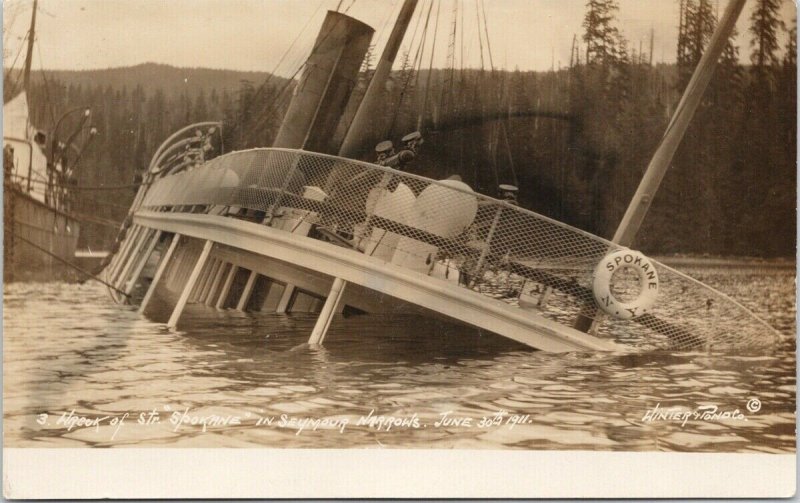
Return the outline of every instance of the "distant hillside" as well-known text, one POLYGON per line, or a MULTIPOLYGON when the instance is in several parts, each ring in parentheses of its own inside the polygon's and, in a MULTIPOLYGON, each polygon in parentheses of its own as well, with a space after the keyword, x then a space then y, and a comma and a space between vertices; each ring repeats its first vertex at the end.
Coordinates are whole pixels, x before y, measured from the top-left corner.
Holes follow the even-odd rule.
MULTIPOLYGON (((126 87, 129 91, 138 85, 142 86, 146 94, 150 95, 159 88, 169 95, 182 94, 184 90, 191 96, 196 95, 202 89, 208 92, 211 88, 220 92, 224 91, 233 92, 239 88, 242 80, 248 80, 258 87, 267 77, 269 72, 253 72, 200 68, 180 68, 162 64, 146 63, 133 66, 95 70, 70 71, 64 70, 46 71, 47 81, 59 81, 68 86, 72 85, 85 87, 108 86, 116 90, 126 87)), ((36 71, 33 78, 41 82, 41 71, 36 71)), ((277 77, 273 82, 282 82, 285 80, 277 77)))
MULTIPOLYGON (((465 70, 452 77, 446 70, 394 72, 382 93, 382 110, 370 118, 376 137, 362 136, 367 161, 377 140, 397 139, 421 125, 426 145, 412 168, 415 174, 441 179, 456 173, 477 192, 494 195, 500 183, 512 183, 520 187, 520 205, 599 235, 611 237, 680 99, 679 79, 688 80, 690 67, 620 62, 613 64, 580 65, 553 72, 524 72, 465 70)), ((796 65, 787 63, 770 68, 765 79, 753 69, 729 62, 720 66, 663 183, 636 244, 645 252, 761 256, 793 256, 796 249, 796 65)), ((85 71, 59 71, 36 74, 29 97, 32 123, 48 132, 67 111, 89 106, 98 134, 83 157, 74 182, 87 187, 125 185, 137 180, 162 141, 184 125, 207 120, 222 120, 226 151, 272 145, 292 93, 284 78, 272 78, 266 93, 255 91, 269 74, 145 64, 127 68, 85 71)), ((77 192, 75 204, 78 212, 121 222, 134 191, 77 192)), ((105 248, 114 238, 117 228, 86 223, 81 230, 81 245, 105 248)), ((341 135, 365 89, 368 73, 362 72, 337 134, 341 135)), ((61 126, 62 135, 78 126, 75 114, 61 126)))

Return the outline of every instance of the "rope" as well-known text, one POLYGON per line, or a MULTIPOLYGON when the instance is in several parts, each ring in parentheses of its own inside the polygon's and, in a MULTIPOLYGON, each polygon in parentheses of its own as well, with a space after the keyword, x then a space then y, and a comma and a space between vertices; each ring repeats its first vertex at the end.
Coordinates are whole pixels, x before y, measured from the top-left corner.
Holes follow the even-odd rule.
POLYGON ((87 279, 92 279, 121 294, 127 297, 131 295, 97 277, 91 273, 47 250, 21 236, 16 235, 13 239, 18 239, 24 242, 43 253, 57 260, 67 266, 86 276, 87 279))

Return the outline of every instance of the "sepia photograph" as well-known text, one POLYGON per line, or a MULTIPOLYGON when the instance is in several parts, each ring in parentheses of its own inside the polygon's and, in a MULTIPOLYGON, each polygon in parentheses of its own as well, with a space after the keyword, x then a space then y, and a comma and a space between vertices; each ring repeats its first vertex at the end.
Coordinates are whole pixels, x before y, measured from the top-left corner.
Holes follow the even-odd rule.
POLYGON ((789 497, 796 490, 797 11, 793 0, 4 0, 3 5, 3 476, 5 498, 289 497, 789 497))

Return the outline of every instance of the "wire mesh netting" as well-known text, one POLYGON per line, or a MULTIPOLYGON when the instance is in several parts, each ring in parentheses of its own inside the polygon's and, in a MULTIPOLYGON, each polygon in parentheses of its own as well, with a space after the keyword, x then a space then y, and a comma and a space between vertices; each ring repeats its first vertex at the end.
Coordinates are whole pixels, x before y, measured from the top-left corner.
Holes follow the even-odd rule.
MULTIPOLYGON (((590 320, 595 335, 643 348, 739 348, 774 344, 780 334, 731 298, 675 270, 654 261, 660 284, 656 303, 646 314, 623 321, 599 311, 592 290, 594 269, 607 254, 622 248, 601 238, 505 202, 474 193, 469 186, 456 179, 436 181, 381 166, 326 155, 285 149, 257 149, 223 155, 194 168, 160 177, 148 189, 140 208, 152 211, 205 212, 258 222, 291 232, 299 232, 415 272, 503 301, 515 308, 571 326, 590 320)), ((637 288, 620 281, 615 296, 637 288)))

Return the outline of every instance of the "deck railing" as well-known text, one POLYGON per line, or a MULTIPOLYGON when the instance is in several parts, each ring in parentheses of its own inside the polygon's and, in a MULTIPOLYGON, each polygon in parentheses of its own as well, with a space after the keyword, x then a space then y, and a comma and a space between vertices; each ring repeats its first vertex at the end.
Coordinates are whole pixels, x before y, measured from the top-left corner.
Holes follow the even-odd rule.
MULTIPOLYGON (((780 337, 775 330, 731 298, 654 260, 660 283, 658 300, 649 313, 627 321, 598 314, 592 292, 593 271, 604 255, 621 248, 604 239, 508 203, 474 193, 465 184, 452 180, 436 181, 381 166, 320 154, 284 149, 257 149, 226 154, 193 169, 157 178, 148 189, 140 208, 149 211, 207 212, 256 221, 292 232, 301 232, 425 275, 451 282, 453 288, 466 288, 572 327, 580 316, 600 316, 595 328, 597 335, 645 348, 739 348, 774 344, 780 337)), ((620 279, 616 295, 625 295, 638 288, 620 279)))

